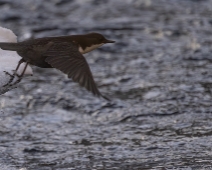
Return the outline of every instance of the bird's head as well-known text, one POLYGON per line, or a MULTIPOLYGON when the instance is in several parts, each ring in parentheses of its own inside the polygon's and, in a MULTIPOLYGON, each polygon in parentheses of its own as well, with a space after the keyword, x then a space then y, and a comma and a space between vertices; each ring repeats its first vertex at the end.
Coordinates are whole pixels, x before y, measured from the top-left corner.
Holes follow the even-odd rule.
POLYGON ((102 34, 98 33, 88 33, 90 34, 86 34, 85 37, 89 39, 93 39, 93 43, 98 44, 115 43, 114 42, 116 41, 109 40, 105 38, 102 34))
POLYGON ((105 38, 102 34, 96 33, 88 33, 90 34, 81 35, 79 36, 78 41, 79 47, 79 51, 83 54, 91 51, 107 43, 113 43, 116 41, 109 40, 105 38))

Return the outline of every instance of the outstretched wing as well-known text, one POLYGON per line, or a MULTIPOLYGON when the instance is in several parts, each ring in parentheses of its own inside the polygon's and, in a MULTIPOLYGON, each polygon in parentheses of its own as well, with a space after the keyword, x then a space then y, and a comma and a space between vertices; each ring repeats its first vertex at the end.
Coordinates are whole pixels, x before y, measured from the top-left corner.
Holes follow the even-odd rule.
POLYGON ((85 87, 88 91, 90 91, 96 96, 100 97, 100 96, 108 100, 110 100, 109 99, 101 94, 98 89, 92 75, 91 71, 87 62, 83 55, 78 51, 78 47, 74 44, 65 42, 61 43, 53 43, 49 48, 43 55, 47 57, 45 61, 53 67, 59 70, 68 75, 68 78, 72 78, 73 81, 78 82, 81 86, 85 87))

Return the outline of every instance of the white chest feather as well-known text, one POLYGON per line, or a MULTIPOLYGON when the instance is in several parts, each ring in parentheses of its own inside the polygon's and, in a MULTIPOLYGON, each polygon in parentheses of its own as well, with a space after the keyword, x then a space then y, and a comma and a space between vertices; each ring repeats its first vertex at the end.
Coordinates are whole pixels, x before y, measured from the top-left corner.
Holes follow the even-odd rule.
POLYGON ((103 43, 101 44, 93 45, 89 47, 87 47, 84 49, 81 48, 83 47, 79 47, 79 52, 83 54, 91 51, 103 45, 103 43))

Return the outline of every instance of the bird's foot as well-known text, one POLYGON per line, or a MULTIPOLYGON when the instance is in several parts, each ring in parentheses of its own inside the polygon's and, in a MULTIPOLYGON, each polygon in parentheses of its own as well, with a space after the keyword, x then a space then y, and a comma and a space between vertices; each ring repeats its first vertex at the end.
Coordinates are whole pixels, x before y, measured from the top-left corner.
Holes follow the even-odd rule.
POLYGON ((16 85, 18 83, 22 80, 22 76, 21 76, 14 72, 13 74, 8 73, 10 72, 4 71, 6 75, 9 75, 10 77, 10 79, 7 84, 3 85, 3 87, 16 85), (19 77, 18 78, 14 83, 12 83, 15 77, 19 77))
POLYGON ((17 74, 15 75, 19 78, 13 83, 9 85, 12 86, 18 84, 20 82, 21 82, 23 76, 21 76, 17 74))
POLYGON ((11 76, 9 77, 14 77, 14 74, 10 74, 9 72, 5 71, 3 71, 5 74, 11 76))
POLYGON ((10 79, 7 84, 3 85, 3 87, 5 87, 11 84, 15 77, 15 74, 10 74, 9 72, 5 71, 4 71, 6 75, 10 76, 10 79))

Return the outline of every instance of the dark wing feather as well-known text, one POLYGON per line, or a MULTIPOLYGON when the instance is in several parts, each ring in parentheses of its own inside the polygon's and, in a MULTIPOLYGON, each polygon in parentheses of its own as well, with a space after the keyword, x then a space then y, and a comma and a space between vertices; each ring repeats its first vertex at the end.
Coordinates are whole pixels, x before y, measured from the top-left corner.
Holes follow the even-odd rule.
POLYGON ((93 78, 91 71, 87 62, 83 55, 78 51, 78 47, 76 45, 69 43, 63 42, 65 43, 54 43, 43 55, 47 57, 45 61, 53 67, 58 69, 64 73, 68 75, 69 78, 72 78, 73 81, 78 82, 81 86, 85 87, 88 91, 90 91, 95 95, 99 97, 100 96, 101 96, 106 99, 109 100, 109 99, 101 94, 98 89, 93 78))

